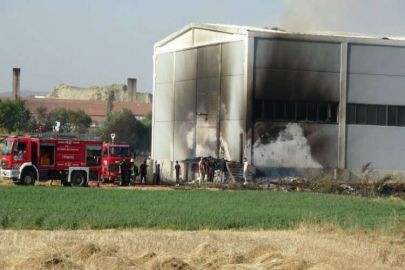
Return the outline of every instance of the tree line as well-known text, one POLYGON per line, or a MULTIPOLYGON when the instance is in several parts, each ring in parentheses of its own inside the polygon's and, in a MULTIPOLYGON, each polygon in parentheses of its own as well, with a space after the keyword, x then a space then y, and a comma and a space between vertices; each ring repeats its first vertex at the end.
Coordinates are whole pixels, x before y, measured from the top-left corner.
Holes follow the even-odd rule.
POLYGON ((152 115, 150 111, 142 120, 136 119, 131 110, 124 109, 122 112, 112 112, 113 108, 112 102, 115 97, 109 97, 106 115, 106 120, 102 126, 98 127, 91 127, 92 121, 91 117, 82 110, 73 110, 60 108, 50 111, 44 105, 36 109, 37 117, 35 118, 27 108, 24 100, 20 99, 10 100, 0 100, 0 129, 9 134, 17 132, 18 133, 26 134, 35 132, 41 124, 43 132, 50 132, 54 130, 56 122, 60 122, 59 131, 68 133, 72 132, 91 133, 102 137, 103 141, 110 141, 110 133, 116 133, 116 142, 125 142, 129 144, 132 149, 149 151, 151 144, 151 129, 152 115))

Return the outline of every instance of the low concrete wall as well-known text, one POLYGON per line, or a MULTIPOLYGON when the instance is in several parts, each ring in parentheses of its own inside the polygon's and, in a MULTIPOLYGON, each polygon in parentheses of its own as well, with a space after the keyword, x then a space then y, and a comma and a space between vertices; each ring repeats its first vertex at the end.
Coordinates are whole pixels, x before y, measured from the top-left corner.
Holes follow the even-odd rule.
MULTIPOLYGON (((183 182, 190 182, 196 180, 199 176, 198 168, 198 164, 197 162, 193 162, 179 161, 179 165, 181 166, 181 173, 180 177, 183 182)), ((169 161, 155 160, 161 167, 161 181, 170 182, 175 182, 175 172, 174 170, 175 162, 169 161)), ((149 169, 152 171, 152 168, 149 169)))

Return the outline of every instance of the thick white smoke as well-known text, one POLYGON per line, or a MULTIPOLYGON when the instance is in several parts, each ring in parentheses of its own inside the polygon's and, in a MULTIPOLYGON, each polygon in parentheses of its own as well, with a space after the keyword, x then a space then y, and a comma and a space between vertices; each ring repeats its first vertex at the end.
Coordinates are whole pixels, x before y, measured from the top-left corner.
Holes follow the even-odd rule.
POLYGON ((405 0, 284 0, 285 4, 285 12, 281 18, 281 27, 289 31, 301 31, 305 32, 322 31, 342 32, 365 33, 387 36, 405 36, 405 0))

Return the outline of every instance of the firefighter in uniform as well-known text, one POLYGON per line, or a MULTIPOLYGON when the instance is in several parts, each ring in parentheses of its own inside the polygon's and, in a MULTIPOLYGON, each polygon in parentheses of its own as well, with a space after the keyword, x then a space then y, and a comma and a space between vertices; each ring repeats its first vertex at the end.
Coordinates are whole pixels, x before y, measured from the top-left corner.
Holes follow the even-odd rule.
POLYGON ((122 159, 119 164, 119 178, 120 186, 124 186, 127 185, 127 181, 126 176, 127 175, 126 170, 125 161, 126 160, 122 159))

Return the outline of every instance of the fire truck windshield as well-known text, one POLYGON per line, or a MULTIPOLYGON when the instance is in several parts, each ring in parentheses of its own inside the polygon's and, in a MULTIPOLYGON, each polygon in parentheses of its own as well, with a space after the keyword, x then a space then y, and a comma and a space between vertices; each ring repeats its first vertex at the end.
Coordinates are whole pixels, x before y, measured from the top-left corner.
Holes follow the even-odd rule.
POLYGON ((117 157, 129 157, 130 155, 129 147, 110 147, 109 152, 110 156, 117 157))
POLYGON ((2 152, 3 155, 11 155, 13 145, 13 141, 10 141, 6 140, 5 142, 4 140, 4 144, 2 152))

